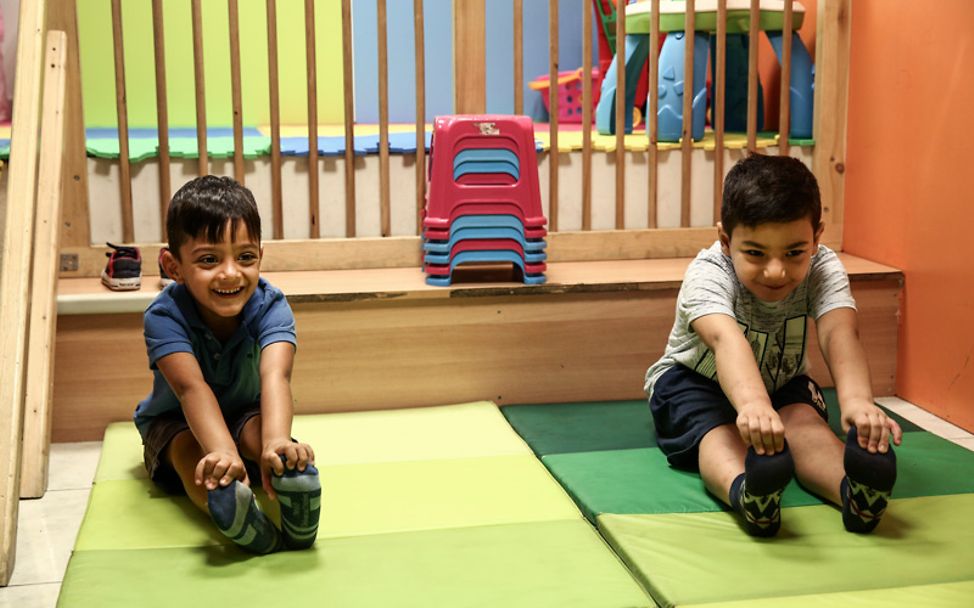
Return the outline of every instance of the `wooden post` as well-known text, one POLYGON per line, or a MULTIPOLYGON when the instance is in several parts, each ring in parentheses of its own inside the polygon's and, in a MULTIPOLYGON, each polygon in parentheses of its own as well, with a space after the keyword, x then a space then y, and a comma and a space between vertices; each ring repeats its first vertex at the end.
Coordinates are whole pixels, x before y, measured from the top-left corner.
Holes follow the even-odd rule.
POLYGON ((122 229, 123 233, 122 240, 127 243, 134 242, 134 224, 132 202, 132 191, 128 139, 128 127, 123 35, 121 5, 121 0, 112 0, 112 16, 114 51, 115 85, 117 120, 117 131, 119 147, 119 182, 121 206, 122 229))
POLYGON ((318 140, 316 46, 315 15, 315 9, 314 0, 305 0, 305 35, 307 79, 308 139, 309 148, 308 161, 309 193, 309 236, 313 239, 320 238, 320 228, 318 218, 319 211, 318 140))
POLYGON ((62 193, 61 246, 89 246, 91 242, 88 193, 88 176, 80 69, 76 0, 47 0, 48 29, 65 31, 67 38, 66 45, 67 57, 66 68, 65 125, 65 157, 63 161, 62 193))
POLYGON ((416 235, 422 234, 422 215, 425 205, 426 167, 425 134, 425 53, 424 22, 424 13, 423 0, 414 0, 414 26, 416 110, 416 235))
POLYGON ((168 112, 164 36, 164 22, 162 0, 152 0, 152 8, 156 93, 158 148, 160 205, 161 233, 161 240, 165 241, 167 237, 167 217, 171 194, 171 185, 168 112))
POLYGON ((649 80, 648 91, 647 114, 646 118, 649 142, 648 159, 648 228, 657 228, 658 202, 658 96, 660 20, 659 16, 660 0, 652 0, 651 13, 649 64, 648 76, 649 80))
POLYGON ((692 104, 695 90, 694 73, 695 13, 695 0, 686 0, 684 19, 685 50, 684 57, 684 85, 682 110, 683 114, 681 141, 681 162, 682 166, 681 175, 682 180, 681 195, 681 227, 690 227, 692 187, 692 161, 693 143, 692 134, 693 112, 692 104))
MULTIPOLYGON (((626 85, 625 62, 616 60, 617 82, 615 105, 615 179, 615 229, 625 229, 625 136, 626 116, 625 101, 626 85)), ((625 5, 622 1, 617 6, 616 31, 616 57, 625 57, 625 5)))
POLYGON ((549 153, 548 157, 549 167, 549 214, 548 220, 550 232, 558 231, 559 165, 558 130, 559 98, 557 92, 559 68, 558 0, 549 0, 549 153))
POLYGON ((814 104, 814 131, 816 143, 813 154, 813 169, 819 182, 823 208, 823 221, 830 238, 840 242, 842 237, 848 94, 849 61, 851 18, 851 0, 819 0, 817 14, 816 82, 814 104))
POLYGON ((207 143, 207 125, 205 99, 204 58, 203 53, 201 0, 191 0, 192 29, 195 85, 195 94, 198 159, 198 176, 209 174, 207 143))
POLYGON ((779 154, 785 156, 789 155, 790 119, 790 82, 791 76, 793 0, 784 0, 784 23, 782 33, 783 38, 782 43, 781 76, 779 109, 779 154))
POLYGON ((281 166, 282 162, 280 141, 281 137, 280 126, 279 73, 277 31, 277 21, 276 0, 266 0, 266 14, 268 49, 269 105, 271 136, 271 182, 273 217, 272 224, 273 238, 278 240, 283 239, 283 203, 281 166))
POLYGON ((239 25, 239 13, 238 0, 228 0, 228 8, 231 86, 232 112, 234 148, 234 174, 236 181, 243 185, 245 181, 243 130, 241 80, 239 25))
POLYGON ((485 0, 453 0, 453 37, 454 109, 456 114, 483 114, 486 108, 486 78, 485 55, 486 44, 485 19, 485 0))
POLYGON ((714 188, 713 213, 714 223, 720 221, 720 215, 722 200, 722 191, 724 156, 725 102, 726 94, 726 40, 727 0, 718 0, 718 9, 716 39, 716 60, 714 80, 714 103, 713 108, 715 145, 714 168, 714 188))
POLYGON ((749 21, 748 73, 747 104, 747 150, 752 153, 756 151, 758 96, 758 59, 759 13, 760 0, 751 0, 750 4, 749 21))
POLYGON ((21 497, 37 498, 43 495, 47 488, 52 412, 54 341, 56 326, 56 300, 60 227, 61 183, 65 133, 64 129, 66 36, 64 32, 52 30, 48 32, 40 144, 31 283, 31 295, 28 333, 24 416, 22 473, 20 491, 21 497))
POLYGON ((9 173, 7 200, 22 203, 3 206, 0 222, 3 230, 0 242, 0 310, 0 397, 0 433, 0 570, 0 587, 9 583, 15 560, 21 462, 21 448, 25 386, 25 364, 30 284, 30 267, 25 263, 31 256, 37 162, 41 88, 45 40, 46 4, 44 0, 21 3, 18 28, 17 65, 13 104, 13 118, 10 159, 17 169, 9 173))
POLYGON ((523 98, 524 98, 523 87, 523 0, 513 0, 513 75, 514 97, 514 114, 519 115, 523 114, 523 98))
POLYGON ((592 66, 592 16, 593 8, 590 2, 586 1, 582 3, 582 53, 583 57, 582 132, 583 137, 582 154, 582 230, 591 230, 592 180, 591 136, 592 120, 592 80, 591 76, 592 66))
POLYGON ((353 74, 351 6, 351 0, 342 0, 342 6, 343 80, 345 151, 344 155, 345 173, 345 205, 346 237, 350 238, 356 236, 355 183, 354 166, 355 162, 354 151, 354 117, 353 74))
POLYGON ((377 55, 379 119, 380 205, 380 234, 387 237, 391 235, 390 189, 388 115, 388 62, 387 19, 386 0, 376 0, 377 6, 377 55))

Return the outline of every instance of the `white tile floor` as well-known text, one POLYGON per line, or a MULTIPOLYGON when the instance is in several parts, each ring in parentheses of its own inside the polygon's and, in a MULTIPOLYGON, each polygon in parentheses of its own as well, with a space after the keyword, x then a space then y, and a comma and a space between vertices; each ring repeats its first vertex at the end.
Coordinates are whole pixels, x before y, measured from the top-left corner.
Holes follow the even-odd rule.
MULTIPOLYGON (((0 608, 53 608, 56 604, 59 589, 85 510, 101 448, 101 442, 54 444, 51 451, 51 473, 48 491, 42 499, 21 501, 15 566, 9 587, 0 588, 0 608)), ((898 398, 892 397, 876 399, 884 406, 929 431, 974 451, 974 435, 898 398)))

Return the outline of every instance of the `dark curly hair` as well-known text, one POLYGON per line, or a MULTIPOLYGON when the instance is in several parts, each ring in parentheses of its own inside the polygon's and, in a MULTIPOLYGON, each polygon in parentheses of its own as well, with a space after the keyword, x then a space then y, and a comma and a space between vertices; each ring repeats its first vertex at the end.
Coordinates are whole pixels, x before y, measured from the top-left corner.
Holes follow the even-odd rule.
POLYGON ((813 230, 817 229, 821 221, 821 201, 819 188, 815 176, 800 160, 789 157, 751 154, 738 162, 732 167, 725 179, 721 209, 721 222, 724 230, 729 236, 738 225, 753 227, 767 223, 784 223, 806 218, 811 221, 813 230))
POLYGON ((231 240, 235 235, 239 222, 243 222, 252 238, 261 241, 261 221, 255 200, 251 191, 231 178, 207 175, 193 179, 182 186, 174 195, 167 216, 168 245, 173 255, 179 257, 179 249, 189 238, 198 238, 210 243, 218 243, 223 240, 228 220, 231 224, 231 240))

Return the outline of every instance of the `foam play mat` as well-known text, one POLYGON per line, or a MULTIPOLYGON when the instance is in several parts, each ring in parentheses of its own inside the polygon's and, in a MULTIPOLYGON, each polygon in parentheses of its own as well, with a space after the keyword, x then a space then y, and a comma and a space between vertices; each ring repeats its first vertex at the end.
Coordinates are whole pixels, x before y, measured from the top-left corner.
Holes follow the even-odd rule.
MULTIPOLYGON (((317 543, 311 550, 253 557, 232 546, 185 497, 165 496, 148 481, 141 463, 141 442, 132 423, 119 423, 109 426, 88 507, 62 586, 58 606, 218 606, 236 602, 250 604, 302 603, 334 607, 409 606, 564 606, 617 608, 654 605, 639 584, 491 402, 450 406, 295 417, 293 433, 314 446, 322 485, 322 516, 317 543)), ((274 504, 263 501, 272 518, 276 517, 274 504)))
MULTIPOLYGON (((725 506, 706 492, 699 475, 670 469, 651 432, 640 433, 653 427, 648 406, 644 401, 589 404, 506 406, 503 413, 532 448, 660 606, 883 606, 898 605, 969 606, 974 579, 974 452, 935 436, 890 412, 904 428, 903 444, 897 450, 898 478, 891 504, 879 527, 870 535, 854 535, 843 530, 840 511, 792 482, 783 496, 782 529, 776 538, 768 540, 747 537, 725 506)), ((834 429, 838 427, 838 407, 833 390, 825 392, 834 429)))

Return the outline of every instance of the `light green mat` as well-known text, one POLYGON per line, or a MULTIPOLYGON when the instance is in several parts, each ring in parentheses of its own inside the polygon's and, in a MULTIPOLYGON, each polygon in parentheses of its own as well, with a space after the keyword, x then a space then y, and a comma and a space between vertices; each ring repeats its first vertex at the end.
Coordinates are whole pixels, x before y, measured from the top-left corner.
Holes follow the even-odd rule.
MULTIPOLYGON (((158 139, 154 137, 130 137, 129 142, 129 159, 134 163, 158 156, 158 139)), ((90 156, 109 159, 116 159, 121 155, 118 138, 89 138, 86 142, 86 150, 90 156)), ((197 138, 193 137, 171 137, 169 141, 171 158, 198 158, 197 138)), ((232 158, 234 154, 234 137, 207 137, 207 153, 210 158, 232 158)), ((244 149, 243 154, 244 158, 251 159, 269 155, 271 143, 270 138, 261 136, 246 136, 243 140, 244 149)))
MULTIPOLYGON (((108 159, 116 159, 120 157, 120 146, 117 138, 89 138, 86 142, 86 150, 89 156, 108 159)), ((134 162, 140 162, 157 156, 158 150, 158 142, 156 138, 129 138, 129 161, 134 162)))
POLYGON ((81 551, 75 553, 64 579, 59 606, 67 608, 78 606, 249 606, 290 604, 339 608, 392 607, 401 608, 464 607, 545 608, 633 608, 653 605, 588 523, 578 520, 450 529, 421 532, 320 540, 311 551, 280 553, 258 558, 242 558, 235 549, 224 547, 115 551, 81 551))
POLYGON ((933 608, 954 608, 970 606, 974 597, 974 581, 870 590, 759 599, 751 599, 740 601, 684 605, 684 608, 887 608, 894 606, 933 608))
POLYGON ((783 528, 776 539, 757 540, 741 532, 734 515, 725 512, 715 513, 648 515, 600 515, 598 521, 600 531, 659 603, 665 606, 841 592, 957 582, 974 580, 974 494, 894 499, 878 528, 870 535, 850 534, 843 529, 840 512, 832 506, 795 507, 782 511, 783 528))

